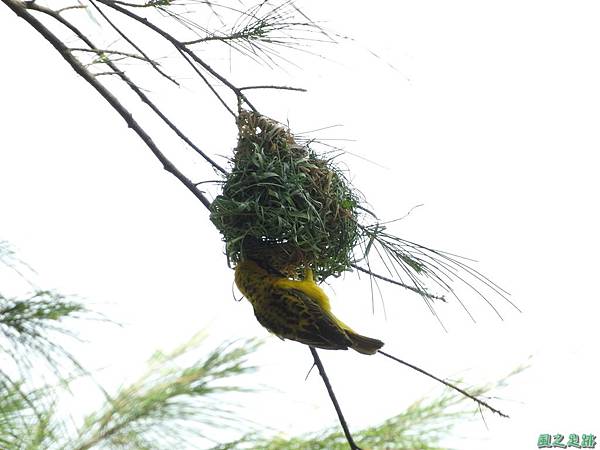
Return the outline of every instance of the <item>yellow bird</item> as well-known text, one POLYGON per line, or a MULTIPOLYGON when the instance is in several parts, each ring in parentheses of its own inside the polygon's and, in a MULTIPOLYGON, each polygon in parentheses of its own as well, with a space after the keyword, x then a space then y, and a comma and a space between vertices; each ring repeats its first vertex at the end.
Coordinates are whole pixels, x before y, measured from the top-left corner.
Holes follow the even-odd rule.
POLYGON ((373 354, 384 345, 382 341, 358 334, 333 315, 327 295, 314 281, 312 271, 307 268, 304 280, 294 280, 287 278, 276 271, 262 266, 259 262, 249 259, 245 259, 237 264, 235 271, 235 282, 238 288, 251 303, 258 322, 274 334, 283 339, 291 339, 313 347, 338 350, 351 348, 363 354, 373 354))

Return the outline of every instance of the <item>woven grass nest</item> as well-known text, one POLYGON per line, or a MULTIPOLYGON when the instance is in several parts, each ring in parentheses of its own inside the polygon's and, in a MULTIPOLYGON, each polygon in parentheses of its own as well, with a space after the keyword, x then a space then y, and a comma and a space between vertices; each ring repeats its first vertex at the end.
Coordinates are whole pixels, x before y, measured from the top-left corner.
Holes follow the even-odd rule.
POLYGON ((340 169, 329 159, 322 158, 310 148, 308 142, 300 144, 287 127, 273 120, 249 111, 241 111, 238 118, 239 139, 231 161, 232 167, 224 181, 222 193, 211 204, 211 220, 223 235, 229 262, 235 264, 244 256, 258 259, 286 275, 293 277, 303 268, 310 266, 318 279, 337 276, 350 267, 352 252, 360 236, 358 221, 359 198, 340 169))

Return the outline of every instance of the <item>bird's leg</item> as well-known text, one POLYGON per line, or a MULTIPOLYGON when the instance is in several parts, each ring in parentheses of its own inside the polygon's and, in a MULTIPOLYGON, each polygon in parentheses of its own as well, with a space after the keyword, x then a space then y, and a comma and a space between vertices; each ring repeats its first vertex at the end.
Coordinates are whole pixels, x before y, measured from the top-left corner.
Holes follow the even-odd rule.
POLYGON ((309 282, 314 283, 314 275, 312 269, 309 267, 305 267, 304 272, 304 281, 308 281, 309 282))

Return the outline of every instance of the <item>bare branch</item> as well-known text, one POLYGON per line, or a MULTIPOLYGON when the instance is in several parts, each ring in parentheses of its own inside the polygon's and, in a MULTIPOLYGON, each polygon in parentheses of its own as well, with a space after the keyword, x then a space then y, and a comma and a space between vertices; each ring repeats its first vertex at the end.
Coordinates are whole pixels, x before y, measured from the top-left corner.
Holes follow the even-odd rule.
POLYGON ((148 60, 146 56, 125 52, 115 50, 101 49, 79 48, 70 48, 71 51, 83 52, 94 53, 98 55, 101 59, 101 62, 104 62, 104 58, 106 58, 106 55, 117 55, 140 60, 151 63, 153 65, 155 61, 148 60))
POLYGON ((351 450, 361 450, 354 441, 346 421, 336 397, 324 367, 318 354, 314 347, 309 347, 315 363, 319 371, 319 373, 322 378, 335 409, 339 420, 351 450))
POLYGON ((56 13, 60 14, 65 11, 79 9, 85 9, 88 7, 84 5, 72 5, 70 6, 69 6, 56 10, 56 13))
POLYGON ((234 118, 237 117, 235 113, 229 106, 227 103, 217 91, 215 88, 204 75, 200 71, 196 66, 193 61, 191 61, 189 56, 185 53, 179 49, 177 49, 180 54, 185 61, 191 66, 195 73, 199 76, 209 89, 210 89, 220 102, 234 118))
POLYGON ((254 86, 248 86, 240 87, 239 90, 241 91, 245 90, 260 89, 283 90, 286 90, 303 92, 307 92, 307 89, 287 86, 267 85, 258 85, 254 86))
POLYGON ((127 42, 134 48, 151 64, 154 69, 164 77, 178 86, 180 85, 177 81, 160 69, 158 64, 152 59, 148 57, 144 51, 137 45, 112 22, 106 15, 94 2, 95 1, 90 0, 90 3, 114 30, 127 42))
POLYGON ((386 357, 404 365, 441 383, 448 387, 457 391, 466 397, 476 402, 480 406, 482 406, 499 415, 505 418, 509 418, 509 416, 498 410, 492 407, 485 402, 470 394, 464 390, 448 382, 447 382, 416 366, 400 359, 381 350, 378 350, 378 352, 386 357))
POLYGON ((94 73, 95 78, 96 77, 105 76, 114 76, 119 74, 116 72, 108 71, 104 71, 106 72, 102 72, 94 73))

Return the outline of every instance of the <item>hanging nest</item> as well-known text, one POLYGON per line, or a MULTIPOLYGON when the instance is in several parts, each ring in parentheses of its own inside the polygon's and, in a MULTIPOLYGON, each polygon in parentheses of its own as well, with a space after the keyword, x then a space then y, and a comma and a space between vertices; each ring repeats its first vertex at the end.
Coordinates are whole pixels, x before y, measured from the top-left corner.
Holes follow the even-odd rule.
POLYGON ((336 167, 331 159, 324 159, 309 148, 308 143, 299 144, 287 127, 275 121, 252 112, 241 111, 238 120, 239 140, 232 159, 232 169, 226 177, 221 195, 217 196, 211 206, 211 220, 221 233, 226 244, 226 253, 230 263, 237 263, 243 256, 255 258, 288 276, 295 276, 304 267, 311 267, 318 279, 336 276, 348 269, 352 260, 352 253, 360 234, 358 222, 359 198, 340 169, 336 167))

